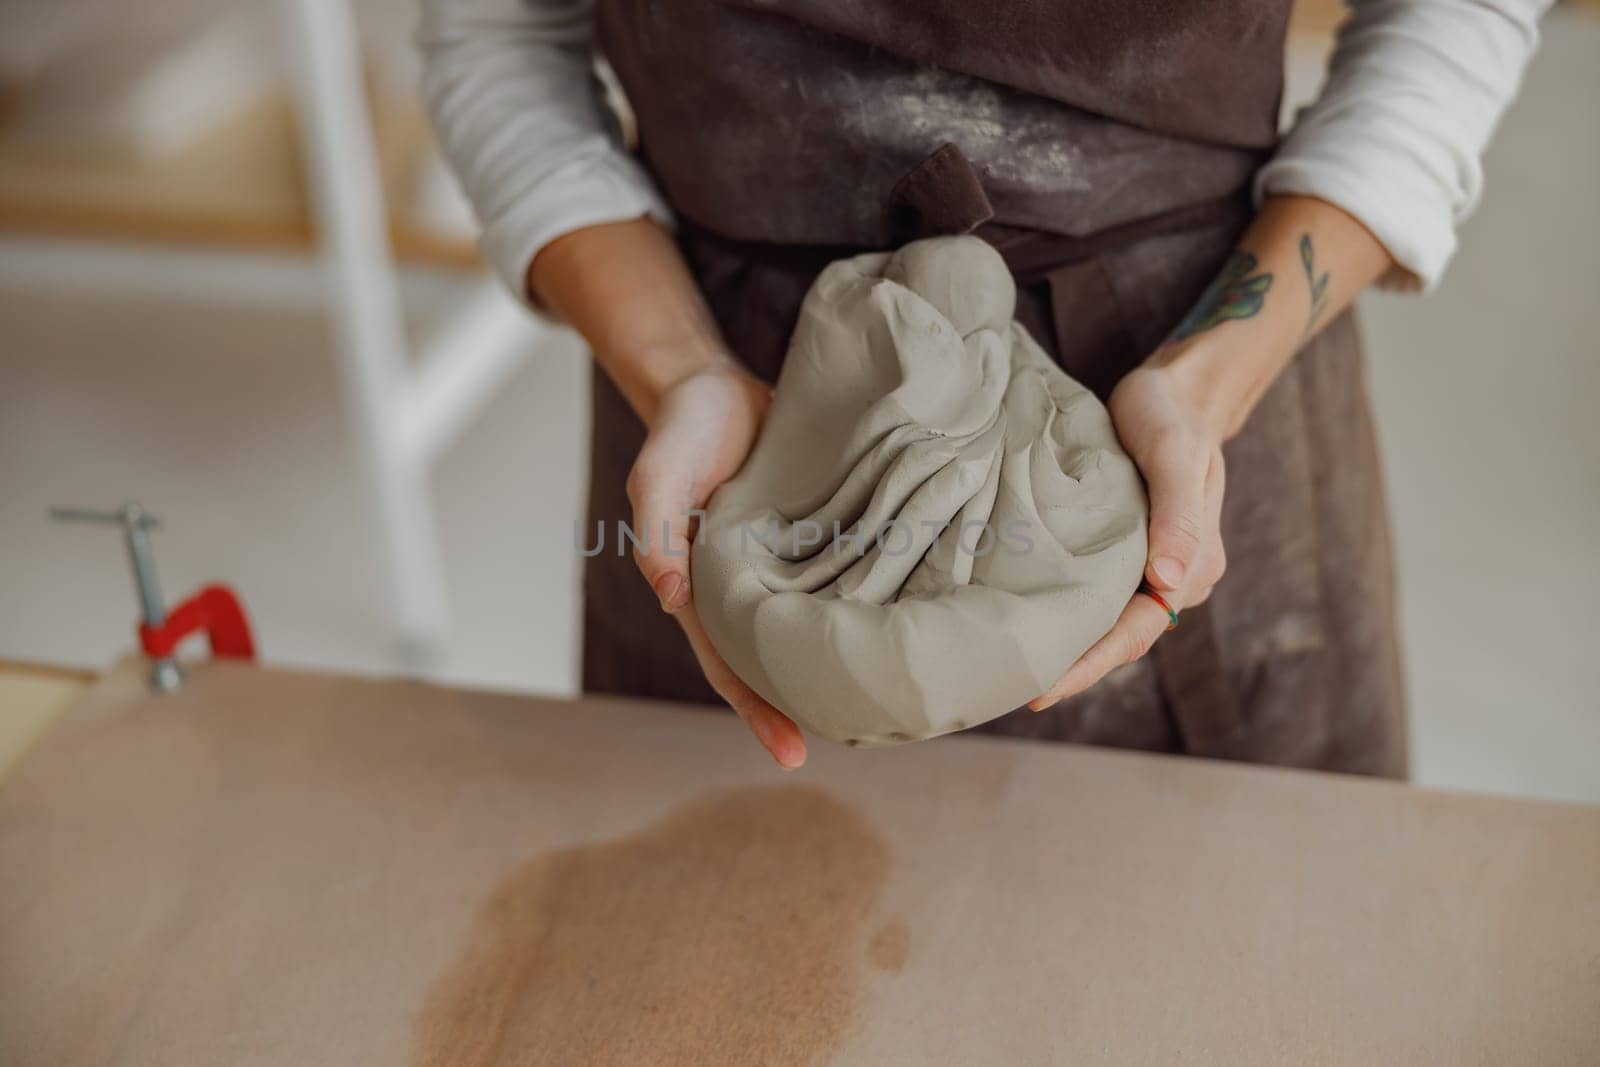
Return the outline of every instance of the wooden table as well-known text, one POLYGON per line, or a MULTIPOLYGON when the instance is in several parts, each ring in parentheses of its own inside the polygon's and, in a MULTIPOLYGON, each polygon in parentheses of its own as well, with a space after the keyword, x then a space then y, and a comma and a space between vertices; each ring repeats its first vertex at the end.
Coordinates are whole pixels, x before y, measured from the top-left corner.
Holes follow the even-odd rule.
POLYGON ((967 737, 870 752, 817 745, 804 771, 783 775, 726 715, 618 701, 548 702, 213 664, 173 697, 150 698, 132 664, 113 673, 21 762, 0 796, 0 1064, 861 1064, 1592 1065, 1600 1061, 1600 810, 1447 794, 1331 776, 967 737))

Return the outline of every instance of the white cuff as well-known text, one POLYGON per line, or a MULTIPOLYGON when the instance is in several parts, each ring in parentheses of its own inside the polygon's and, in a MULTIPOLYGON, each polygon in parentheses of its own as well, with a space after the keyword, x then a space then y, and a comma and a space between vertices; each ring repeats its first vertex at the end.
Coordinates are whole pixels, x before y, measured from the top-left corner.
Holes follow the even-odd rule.
POLYGON ((1269 161, 1255 176, 1256 205, 1269 195, 1294 195, 1318 198, 1340 208, 1365 226, 1386 249, 1395 264, 1377 283, 1381 288, 1428 292, 1436 287, 1457 247, 1453 215, 1435 187, 1418 188, 1392 180, 1408 172, 1405 167, 1383 167, 1376 164, 1358 169, 1342 162, 1307 154, 1282 157, 1269 161))
POLYGON ((541 176, 539 183, 514 200, 511 207, 496 218, 485 220, 480 246, 490 266, 515 297, 536 312, 547 314, 527 289, 527 272, 537 253, 551 241, 580 228, 650 216, 670 229, 674 224, 673 214, 654 188, 650 178, 632 157, 619 154, 602 159, 580 159, 541 176))

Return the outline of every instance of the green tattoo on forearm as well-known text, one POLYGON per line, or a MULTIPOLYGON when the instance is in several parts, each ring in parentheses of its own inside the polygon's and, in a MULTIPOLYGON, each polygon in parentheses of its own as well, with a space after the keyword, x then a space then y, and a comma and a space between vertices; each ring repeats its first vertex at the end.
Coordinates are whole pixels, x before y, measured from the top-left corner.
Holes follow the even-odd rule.
POLYGON ((1206 289, 1196 304, 1173 331, 1173 339, 1180 341, 1231 320, 1251 318, 1260 311, 1273 280, 1271 272, 1255 273, 1258 261, 1252 253, 1237 250, 1230 257, 1219 274, 1206 289))
POLYGON ((1299 243, 1299 251, 1309 290, 1310 306, 1305 332, 1309 334, 1325 306, 1330 273, 1325 271, 1319 277, 1315 270, 1312 240, 1309 234, 1302 234, 1299 243))

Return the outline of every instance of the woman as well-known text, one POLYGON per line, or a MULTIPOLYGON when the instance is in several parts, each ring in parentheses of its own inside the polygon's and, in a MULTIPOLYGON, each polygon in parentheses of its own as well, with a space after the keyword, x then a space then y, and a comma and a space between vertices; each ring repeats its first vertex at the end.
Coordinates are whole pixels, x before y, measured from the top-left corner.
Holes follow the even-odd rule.
POLYGON ((441 140, 483 222, 485 253, 515 292, 577 328, 605 373, 595 380, 590 522, 672 532, 627 560, 608 551, 587 561, 584 688, 732 705, 782 767, 799 767, 806 750, 798 728, 735 677, 708 642, 691 605, 687 553, 692 513, 739 467, 757 434, 803 293, 828 261, 934 232, 974 232, 1001 250, 1019 283, 1019 317, 1068 372, 1101 395, 1150 492, 1148 594, 1135 595, 1113 630, 1029 707, 986 726, 993 732, 1403 777, 1407 761, 1388 534, 1350 303, 1371 282, 1426 287, 1437 281, 1480 186, 1479 155, 1536 45, 1541 0, 1371 0, 1353 3, 1322 95, 1280 144, 1277 123, 1288 0, 1162 3, 912 0, 424 0, 428 97, 441 140), (640 161, 626 153, 591 72, 596 43, 614 69, 637 115, 640 161))

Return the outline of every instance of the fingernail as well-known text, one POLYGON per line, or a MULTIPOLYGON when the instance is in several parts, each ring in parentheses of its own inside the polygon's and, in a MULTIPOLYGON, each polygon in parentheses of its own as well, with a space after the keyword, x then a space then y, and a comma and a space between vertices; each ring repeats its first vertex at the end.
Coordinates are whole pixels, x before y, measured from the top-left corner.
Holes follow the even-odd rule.
POLYGON ((771 739, 764 731, 761 738, 763 744, 768 746, 769 753, 784 772, 792 772, 804 764, 804 757, 794 760, 794 753, 785 746, 776 747, 784 750, 781 754, 771 746, 771 739))
POLYGON ((683 595, 686 584, 680 575, 673 573, 669 573, 658 578, 653 587, 663 610, 670 613, 681 607, 684 599, 683 595))
POLYGON ((1152 568, 1158 578, 1169 588, 1177 588, 1183 579, 1185 568, 1182 562, 1174 558, 1168 557, 1156 558, 1152 563, 1152 568))

